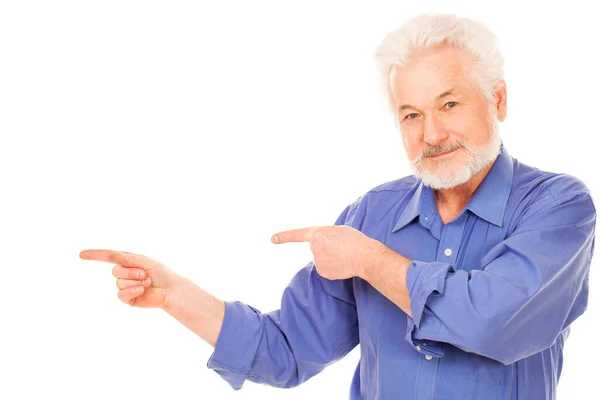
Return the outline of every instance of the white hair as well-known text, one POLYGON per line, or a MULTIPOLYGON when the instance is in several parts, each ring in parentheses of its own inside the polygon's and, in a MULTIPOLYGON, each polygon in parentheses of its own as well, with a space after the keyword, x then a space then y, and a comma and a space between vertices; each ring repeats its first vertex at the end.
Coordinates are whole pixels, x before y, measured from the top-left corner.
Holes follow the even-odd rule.
POLYGON ((494 101, 494 90, 504 81, 504 59, 500 52, 498 40, 492 31, 482 23, 466 18, 459 18, 453 14, 425 14, 410 19, 397 29, 387 35, 377 48, 374 54, 375 61, 380 72, 382 94, 386 99, 392 113, 396 116, 390 88, 390 75, 395 65, 402 66, 407 64, 413 51, 445 45, 454 46, 463 50, 473 57, 474 61, 471 68, 466 72, 469 79, 480 88, 483 95, 490 104, 494 101))

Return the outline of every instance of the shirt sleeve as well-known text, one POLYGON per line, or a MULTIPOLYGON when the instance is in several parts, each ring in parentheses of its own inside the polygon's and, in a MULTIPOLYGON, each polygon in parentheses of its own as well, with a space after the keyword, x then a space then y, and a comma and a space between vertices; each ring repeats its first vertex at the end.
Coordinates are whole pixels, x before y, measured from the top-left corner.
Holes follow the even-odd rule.
MULTIPOLYGON (((253 307, 240 302, 225 302, 225 312, 223 324, 213 353, 206 366, 214 370, 236 390, 241 389, 245 380, 285 388, 297 386, 321 371, 328 365, 342 358, 358 344, 358 321, 352 283, 352 279, 340 280, 329 280, 320 276, 317 272, 313 262, 309 263, 297 273, 283 292, 280 309, 267 313, 262 313, 253 307)), ((335 225, 350 224, 356 211, 358 200, 343 211, 336 221, 335 225)))
POLYGON ((482 260, 483 270, 456 270, 449 263, 412 261, 407 272, 407 285, 411 302, 412 318, 408 317, 406 340, 415 347, 421 339, 449 343, 465 351, 475 353, 498 361, 507 365, 550 347, 561 332, 586 310, 588 297, 589 269, 593 252, 596 212, 591 198, 585 190, 556 197, 549 195, 530 205, 522 215, 511 235, 490 250, 482 260))

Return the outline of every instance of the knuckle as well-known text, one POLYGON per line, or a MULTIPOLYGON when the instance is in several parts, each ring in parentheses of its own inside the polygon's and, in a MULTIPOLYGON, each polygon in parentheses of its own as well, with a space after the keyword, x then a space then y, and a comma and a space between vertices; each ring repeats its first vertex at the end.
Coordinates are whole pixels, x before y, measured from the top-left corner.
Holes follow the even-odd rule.
POLYGON ((318 244, 322 243, 325 237, 323 233, 319 231, 316 231, 313 236, 313 238, 312 242, 316 243, 314 244, 318 244))
POLYGON ((316 239, 310 242, 310 246, 311 250, 316 251, 318 252, 322 247, 323 245, 321 240, 316 239))

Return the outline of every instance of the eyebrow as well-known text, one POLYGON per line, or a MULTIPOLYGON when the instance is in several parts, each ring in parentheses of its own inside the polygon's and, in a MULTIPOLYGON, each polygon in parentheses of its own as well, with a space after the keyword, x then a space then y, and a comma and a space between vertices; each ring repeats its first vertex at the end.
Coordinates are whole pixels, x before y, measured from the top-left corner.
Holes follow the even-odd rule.
MULTIPOLYGON (((447 90, 438 95, 435 100, 439 100, 447 96, 454 94, 455 90, 455 88, 451 88, 447 90)), ((413 109, 417 109, 416 107, 406 104, 402 104, 398 109, 398 111, 402 111, 402 110, 410 108, 413 109)))

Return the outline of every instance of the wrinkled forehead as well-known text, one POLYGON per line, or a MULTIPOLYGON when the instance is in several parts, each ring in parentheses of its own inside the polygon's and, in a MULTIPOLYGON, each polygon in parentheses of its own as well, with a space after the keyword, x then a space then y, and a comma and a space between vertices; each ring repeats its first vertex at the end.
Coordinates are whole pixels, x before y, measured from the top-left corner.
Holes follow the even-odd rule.
POLYGON ((461 50, 453 48, 445 48, 443 49, 427 49, 412 53, 408 62, 403 65, 394 65, 390 70, 389 77, 390 93, 393 100, 397 101, 402 98, 415 101, 432 101, 441 93, 453 87, 457 93, 476 89, 467 74, 470 66, 470 60, 461 50))

